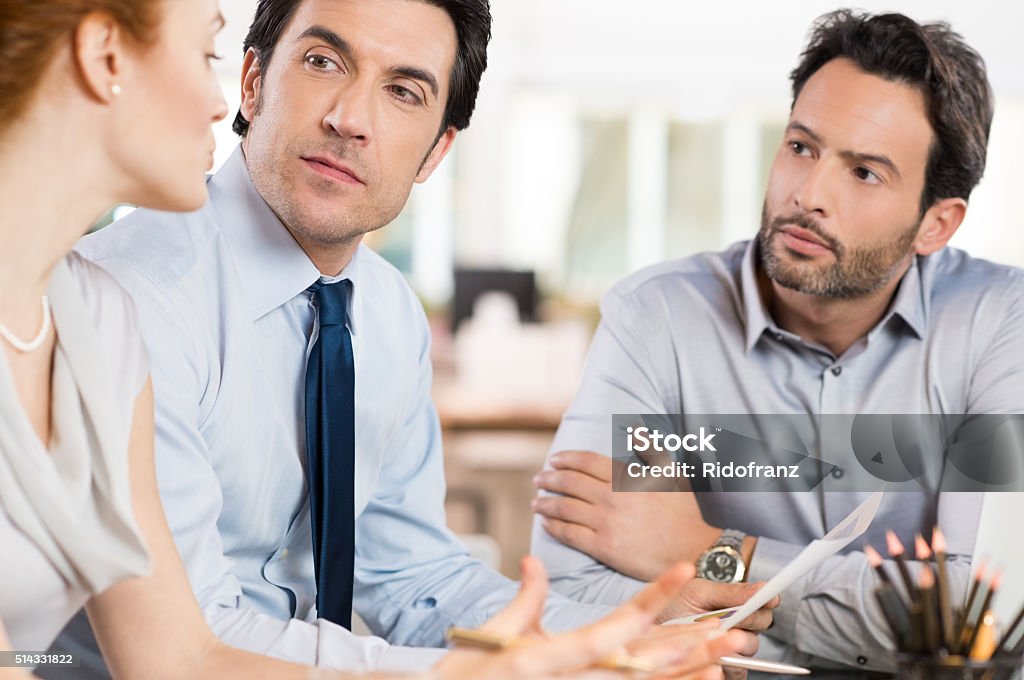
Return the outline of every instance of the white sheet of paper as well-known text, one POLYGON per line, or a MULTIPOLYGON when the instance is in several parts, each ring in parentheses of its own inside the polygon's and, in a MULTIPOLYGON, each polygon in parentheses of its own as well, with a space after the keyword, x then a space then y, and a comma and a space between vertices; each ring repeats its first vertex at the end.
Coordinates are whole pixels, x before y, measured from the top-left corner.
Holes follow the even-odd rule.
POLYGON ((799 578, 816 567, 829 557, 837 553, 865 532, 876 515, 884 494, 884 488, 874 493, 822 538, 813 541, 791 562, 781 570, 740 607, 709 612, 673 620, 667 623, 692 623, 713 618, 720 618, 722 630, 729 630, 757 611, 799 578))

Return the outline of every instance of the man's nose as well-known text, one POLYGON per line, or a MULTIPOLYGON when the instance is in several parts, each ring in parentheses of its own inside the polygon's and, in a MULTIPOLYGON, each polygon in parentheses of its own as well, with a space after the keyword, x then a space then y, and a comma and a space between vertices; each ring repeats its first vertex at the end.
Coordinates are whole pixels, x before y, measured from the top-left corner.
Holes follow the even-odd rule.
POLYGON ((339 91, 333 106, 323 118, 323 125, 329 132, 333 132, 346 139, 356 141, 364 144, 370 141, 373 127, 375 86, 371 83, 357 78, 339 91))
POLYGON ((816 212, 825 217, 829 216, 831 203, 831 184, 835 170, 827 160, 821 159, 808 168, 801 181, 794 192, 793 201, 802 213, 816 212))

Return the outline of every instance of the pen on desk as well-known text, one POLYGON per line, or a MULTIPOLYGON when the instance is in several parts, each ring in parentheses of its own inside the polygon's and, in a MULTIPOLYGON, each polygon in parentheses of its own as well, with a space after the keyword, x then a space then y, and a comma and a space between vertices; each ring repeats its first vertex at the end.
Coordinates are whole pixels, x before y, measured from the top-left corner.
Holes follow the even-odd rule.
MULTIPOLYGON (((447 631, 446 640, 459 646, 473 647, 490 651, 495 651, 525 643, 525 638, 507 638, 496 634, 478 630, 453 627, 447 631)), ((751 658, 725 656, 718 659, 718 664, 724 667, 759 671, 769 673, 791 675, 809 675, 810 671, 803 667, 751 658)), ((654 673, 659 669, 652 661, 626 654, 615 654, 602 660, 595 666, 604 669, 622 671, 637 671, 645 673, 654 673)))
POLYGON ((947 545, 943 533, 937 525, 933 531, 932 542, 936 563, 938 584, 939 610, 943 641, 947 649, 952 651, 955 643, 954 632, 953 611, 951 606, 950 585, 947 564, 947 545))
POLYGON ((963 648, 964 653, 970 653, 974 645, 979 634, 984 614, 988 611, 994 596, 1000 586, 1002 578, 1002 572, 994 569, 992 577, 981 605, 976 616, 971 612, 967 612, 965 619, 965 635, 969 632, 970 636, 963 648))
MULTIPOLYGON (((474 647, 482 650, 495 651, 523 644, 528 641, 523 638, 510 638, 484 631, 455 627, 451 627, 446 634, 446 640, 458 646, 474 647)), ((648 660, 626 654, 614 654, 600 660, 594 667, 610 670, 629 671, 653 672, 658 669, 655 664, 648 660)))
POLYGON ((924 647, 925 651, 937 653, 941 645, 937 607, 935 595, 935 577, 929 565, 925 564, 919 573, 919 583, 920 605, 923 611, 924 647))
POLYGON ((811 671, 809 669, 793 665, 746 657, 738 657, 726 656, 719 659, 720 664, 724 667, 746 670, 758 671, 764 673, 770 673, 778 675, 810 675, 811 671))
POLYGON ((887 548, 890 555, 896 562, 899 572, 904 584, 909 600, 916 601, 918 597, 915 586, 906 563, 905 552, 903 544, 892 530, 886 531, 886 538, 887 548))

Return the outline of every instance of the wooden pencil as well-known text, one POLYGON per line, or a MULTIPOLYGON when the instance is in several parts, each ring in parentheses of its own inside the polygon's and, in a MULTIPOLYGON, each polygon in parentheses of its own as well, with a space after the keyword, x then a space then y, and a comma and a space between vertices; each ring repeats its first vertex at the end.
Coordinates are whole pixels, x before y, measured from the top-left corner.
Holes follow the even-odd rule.
POLYGON ((888 551, 890 555, 895 561, 907 593, 909 600, 916 601, 919 599, 916 586, 914 584, 907 565, 905 555, 905 550, 903 544, 892 530, 888 530, 886 534, 886 539, 888 551))
POLYGON ((940 620, 944 643, 947 649, 953 651, 955 644, 953 611, 951 605, 951 597, 947 563, 947 546, 944 535, 937 525, 933 531, 932 542, 936 563, 940 620))
POLYGON ((869 562, 879 576, 882 582, 891 585, 892 581, 884 568, 882 556, 870 544, 866 544, 863 550, 869 562))
POLYGON ((997 651, 1009 651, 1009 645, 1014 635, 1024 619, 1024 608, 1023 606, 1006 630, 1000 640, 997 646, 997 651))
POLYGON ((970 626, 970 638, 964 648, 964 653, 969 653, 976 643, 981 628, 982 618, 989 609, 993 598, 1001 585, 1002 573, 1000 570, 995 570, 988 588, 978 612, 977 616, 972 616, 971 612, 968 612, 966 626, 970 626))
POLYGON ((937 609, 937 600, 935 596, 935 577, 929 565, 925 564, 920 571, 918 583, 924 630, 924 647, 927 652, 937 653, 941 645, 941 638, 940 627, 937 609))

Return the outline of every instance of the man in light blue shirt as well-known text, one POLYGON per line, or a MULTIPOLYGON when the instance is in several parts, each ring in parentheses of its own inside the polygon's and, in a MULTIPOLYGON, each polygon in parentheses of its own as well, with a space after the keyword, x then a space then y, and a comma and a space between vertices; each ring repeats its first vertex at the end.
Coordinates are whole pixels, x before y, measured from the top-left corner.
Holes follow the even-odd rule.
MULTIPOLYGON (((513 597, 517 585, 472 559, 446 526, 439 424, 431 399, 430 332, 422 308, 400 273, 361 243, 362 235, 394 220, 415 182, 425 181, 470 119, 489 35, 490 15, 483 0, 432 2, 360 0, 263 1, 246 42, 242 106, 234 127, 245 140, 208 184, 210 200, 202 210, 186 215, 141 210, 81 242, 80 251, 112 274, 134 297, 151 360, 156 396, 157 478, 168 519, 193 587, 213 631, 229 644, 296 661, 349 669, 424 669, 441 653, 408 647, 440 647, 449 625, 477 626, 513 597), (321 332, 311 285, 343 282, 352 289, 346 317, 355 359, 354 609, 380 638, 358 637, 318 616, 307 480, 304 387, 307 359, 321 332)), ((590 622, 609 610, 604 605, 581 605, 556 596, 549 603, 544 623, 557 631, 590 622)), ((751 593, 748 587, 709 589, 698 584, 683 593, 692 611, 739 603, 751 593)), ((80 653, 89 633, 81 616, 59 643, 80 653)))
MULTIPOLYGON (((730 575, 766 580, 780 572, 810 541, 824 536, 883 482, 863 473, 885 457, 859 461, 850 447, 850 432, 831 427, 845 414, 1024 414, 1024 272, 945 248, 967 211, 967 201, 984 168, 992 104, 983 62, 946 24, 921 25, 902 15, 871 16, 842 11, 821 17, 794 73, 792 112, 768 180, 761 228, 754 240, 652 267, 628 277, 605 296, 583 379, 552 444, 548 467, 535 480, 547 494, 537 499, 533 550, 548 564, 555 589, 583 602, 619 603, 652 576, 661 560, 698 560, 715 546, 734 548, 730 575), (751 414, 765 423, 781 414, 819 424, 817 433, 798 444, 836 467, 812 492, 631 494, 611 491, 612 415, 617 414, 751 414)), ((872 592, 879 579, 856 541, 787 588, 761 652, 799 663, 883 670, 895 669, 894 641, 872 592)), ((915 534, 929 536, 937 522, 947 535, 953 603, 963 602, 982 502, 979 493, 950 493, 944 483, 887 495, 864 540, 882 548, 889 528, 912 550, 915 534)))

